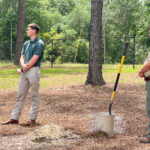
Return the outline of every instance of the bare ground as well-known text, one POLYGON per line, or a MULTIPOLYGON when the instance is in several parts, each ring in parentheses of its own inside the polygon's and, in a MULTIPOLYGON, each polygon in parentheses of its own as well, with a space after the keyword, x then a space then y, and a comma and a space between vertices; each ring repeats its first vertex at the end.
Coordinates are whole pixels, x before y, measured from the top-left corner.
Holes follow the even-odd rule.
MULTIPOLYGON (((145 134, 147 134, 147 121, 148 123, 147 114, 145 108, 145 89, 144 85, 132 84, 119 84, 115 98, 113 106, 113 111, 116 115, 125 117, 126 123, 126 128, 124 134, 115 133, 112 138, 102 137, 98 135, 92 135, 89 131, 88 125, 89 121, 89 115, 95 112, 108 111, 108 106, 112 92, 114 83, 109 83, 101 87, 95 86, 76 85, 76 86, 52 88, 50 89, 46 88, 41 90, 41 105, 39 114, 38 118, 38 122, 37 126, 30 127, 26 127, 25 124, 29 117, 30 105, 30 93, 25 102, 23 111, 21 116, 19 125, 12 125, 4 126, 0 125, 0 150, 4 142, 8 144, 14 142, 14 148, 16 143, 15 138, 18 143, 20 138, 20 146, 22 150, 28 149, 51 150, 92 150, 150 150, 150 145, 144 145, 139 143, 139 139, 144 137, 145 134), (67 139, 65 145, 57 145, 53 146, 46 143, 38 143, 29 145, 28 137, 27 135, 37 129, 48 124, 54 124, 62 127, 66 130, 71 130, 75 134, 79 135, 82 139, 76 141, 71 144, 67 145, 67 139), (31 146, 29 148, 25 147, 25 145, 31 146)), ((0 91, 0 115, 3 121, 10 119, 10 115, 15 103, 16 91, 0 91)), ((6 145, 6 150, 8 149, 6 145)))

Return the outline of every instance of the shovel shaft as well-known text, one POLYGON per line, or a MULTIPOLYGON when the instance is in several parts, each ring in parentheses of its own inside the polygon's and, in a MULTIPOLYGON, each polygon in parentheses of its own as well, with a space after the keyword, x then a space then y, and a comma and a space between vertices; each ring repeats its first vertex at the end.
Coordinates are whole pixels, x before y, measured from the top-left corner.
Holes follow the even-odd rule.
POLYGON ((114 99, 114 97, 116 92, 117 86, 119 81, 120 75, 122 68, 125 58, 125 56, 123 54, 120 66, 118 72, 115 84, 114 89, 112 94, 111 101, 115 100, 114 99))
POLYGON ((121 61, 120 65, 117 76, 114 88, 111 99, 111 102, 109 106, 109 113, 111 116, 111 109, 115 95, 117 88, 117 87, 119 80, 122 68, 125 58, 126 53, 129 43, 126 43, 123 55, 121 61))

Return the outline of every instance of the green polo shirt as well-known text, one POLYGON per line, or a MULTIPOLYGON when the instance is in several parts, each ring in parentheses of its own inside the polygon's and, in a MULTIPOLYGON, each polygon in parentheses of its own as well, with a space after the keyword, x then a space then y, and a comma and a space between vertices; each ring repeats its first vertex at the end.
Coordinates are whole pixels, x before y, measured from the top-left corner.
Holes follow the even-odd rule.
POLYGON ((44 50, 44 43, 41 39, 40 40, 37 36, 33 41, 29 40, 24 43, 21 54, 24 55, 24 60, 25 64, 27 64, 33 56, 34 55, 38 55, 40 56, 38 60, 37 61, 34 66, 39 66, 40 68, 41 64, 41 61, 43 56, 44 50))

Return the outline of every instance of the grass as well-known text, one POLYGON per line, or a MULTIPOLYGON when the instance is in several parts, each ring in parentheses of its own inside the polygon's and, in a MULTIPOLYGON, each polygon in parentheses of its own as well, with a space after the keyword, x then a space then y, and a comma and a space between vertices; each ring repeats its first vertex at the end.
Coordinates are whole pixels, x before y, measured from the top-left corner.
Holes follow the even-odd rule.
MULTIPOLYGON (((50 68, 50 64, 45 62, 42 66, 41 75, 41 83, 40 83, 42 88, 47 87, 51 88, 57 86, 73 85, 80 84, 84 84, 87 76, 88 70, 88 65, 86 64, 74 64, 70 63, 64 64, 56 64, 55 63, 54 68, 50 68)), ((20 75, 18 75, 16 71, 17 67, 12 64, 14 63, 8 62, 0 62, 0 89, 12 89, 17 90, 18 86, 18 82, 20 75)), ((119 82, 122 83, 131 83, 144 84, 144 81, 140 79, 137 75, 138 70, 143 66, 141 65, 136 65, 134 70, 132 66, 133 65, 124 65, 122 69, 120 80, 119 82)), ((103 65, 103 76, 105 81, 108 82, 114 83, 115 82, 117 73, 119 68, 119 64, 112 65, 108 64, 107 65, 103 65)))
POLYGON ((83 68, 78 69, 77 67, 77 69, 75 68, 69 69, 71 68, 67 69, 69 68, 47 68, 49 69, 45 68, 47 69, 42 69, 41 73, 44 74, 64 74, 77 73, 86 73, 87 71, 87 69, 81 69, 83 68))
MULTIPOLYGON (((123 73, 137 73, 138 71, 142 66, 143 65, 136 65, 134 70, 132 65, 123 65, 122 72, 123 73)), ((103 68, 103 72, 116 73, 117 73, 119 68, 120 64, 116 64, 114 65, 108 64, 110 65, 104 65, 103 68)))
POLYGON ((4 67, 11 66, 13 63, 14 62, 8 61, 0 61, 0 67, 4 67))

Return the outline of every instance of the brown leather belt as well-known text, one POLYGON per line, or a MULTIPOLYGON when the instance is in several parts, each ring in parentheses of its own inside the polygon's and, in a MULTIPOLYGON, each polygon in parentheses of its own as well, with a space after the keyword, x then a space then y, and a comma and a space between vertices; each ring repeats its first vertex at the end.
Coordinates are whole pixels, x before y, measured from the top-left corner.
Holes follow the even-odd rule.
POLYGON ((150 77, 144 77, 145 82, 146 81, 149 81, 150 79, 150 77))

